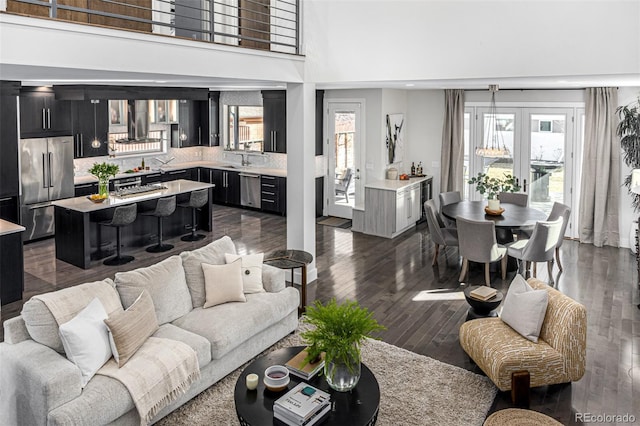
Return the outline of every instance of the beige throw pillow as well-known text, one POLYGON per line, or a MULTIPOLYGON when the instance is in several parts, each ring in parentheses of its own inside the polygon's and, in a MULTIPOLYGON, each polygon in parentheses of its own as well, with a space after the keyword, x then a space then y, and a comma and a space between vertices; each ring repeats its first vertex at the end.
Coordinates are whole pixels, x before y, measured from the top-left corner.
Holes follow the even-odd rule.
POLYGON ((147 291, 143 290, 139 296, 131 306, 125 311, 120 311, 109 316, 105 321, 108 328, 112 352, 115 359, 119 367, 123 366, 155 331, 159 328, 152 299, 147 291))
POLYGON ((202 265, 204 275, 206 299, 203 307, 206 308, 229 302, 246 302, 246 298, 243 291, 243 283, 241 273, 241 263, 239 260, 225 265, 212 265, 204 263, 202 265))
POLYGON ((225 258, 227 263, 234 262, 239 259, 241 260, 242 270, 243 291, 247 294, 265 292, 262 281, 262 272, 264 253, 245 255, 238 255, 226 253, 225 258))

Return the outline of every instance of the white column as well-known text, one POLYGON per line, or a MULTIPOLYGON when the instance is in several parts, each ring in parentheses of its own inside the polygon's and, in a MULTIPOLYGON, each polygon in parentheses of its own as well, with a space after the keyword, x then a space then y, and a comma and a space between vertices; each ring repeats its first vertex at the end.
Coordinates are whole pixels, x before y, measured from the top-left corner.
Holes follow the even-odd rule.
MULTIPOLYGON (((313 255, 314 260, 307 268, 307 282, 310 283, 316 280, 317 276, 315 257, 316 252, 315 193, 315 84, 309 83, 287 84, 287 233, 287 248, 303 250, 313 255)), ((299 274, 295 282, 299 282, 299 274)))

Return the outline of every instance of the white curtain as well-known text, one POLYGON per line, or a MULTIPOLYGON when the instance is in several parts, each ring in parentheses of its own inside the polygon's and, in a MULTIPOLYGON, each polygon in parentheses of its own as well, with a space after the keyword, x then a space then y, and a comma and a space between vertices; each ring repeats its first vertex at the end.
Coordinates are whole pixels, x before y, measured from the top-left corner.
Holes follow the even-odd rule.
POLYGON ((457 191, 463 191, 464 142, 464 91, 460 89, 445 89, 445 114, 443 127, 443 131, 441 155, 441 171, 440 192, 457 191))
POLYGON ((597 247, 607 245, 619 247, 618 213, 618 199, 620 191, 620 164, 621 156, 619 139, 616 134, 616 129, 618 121, 615 112, 618 105, 616 88, 587 88, 586 93, 584 148, 583 153, 583 163, 579 215, 579 234, 580 242, 591 243, 597 247))

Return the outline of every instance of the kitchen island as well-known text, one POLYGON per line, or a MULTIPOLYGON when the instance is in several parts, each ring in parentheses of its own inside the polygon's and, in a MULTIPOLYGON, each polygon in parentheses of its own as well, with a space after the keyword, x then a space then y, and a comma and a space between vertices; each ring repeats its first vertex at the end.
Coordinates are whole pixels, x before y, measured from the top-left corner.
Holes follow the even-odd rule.
MULTIPOLYGON (((116 250, 116 228, 103 226, 99 223, 112 219, 113 210, 118 206, 136 203, 138 207, 138 215, 135 222, 125 228, 122 233, 122 243, 124 247, 139 247, 155 244, 157 237, 157 218, 148 216, 142 216, 141 213, 154 210, 157 198, 175 195, 178 203, 187 202, 191 192, 206 188, 210 189, 208 203, 199 211, 196 220, 198 229, 212 231, 212 192, 213 184, 181 179, 162 183, 162 189, 138 195, 121 197, 111 194, 107 200, 101 203, 94 203, 86 197, 69 198, 53 202, 55 210, 55 236, 56 258, 84 269, 88 269, 91 262, 113 255, 116 250)), ((191 230, 191 209, 177 207, 175 212, 164 220, 164 237, 169 238, 186 234, 191 230)))

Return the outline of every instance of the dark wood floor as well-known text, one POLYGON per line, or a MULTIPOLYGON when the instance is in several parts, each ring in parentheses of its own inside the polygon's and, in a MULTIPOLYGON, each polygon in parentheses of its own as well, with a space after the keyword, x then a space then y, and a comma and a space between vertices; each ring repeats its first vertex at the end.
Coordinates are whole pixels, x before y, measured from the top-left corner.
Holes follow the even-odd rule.
MULTIPOLYGON (((458 340, 458 328, 465 320, 468 306, 462 295, 463 287, 457 282, 459 267, 457 249, 448 249, 440 255, 438 267, 430 266, 434 248, 425 223, 392 240, 368 236, 329 226, 317 225, 317 257, 318 279, 310 288, 309 300, 353 299, 372 310, 378 321, 388 328, 380 337, 388 343, 482 374, 461 349, 458 340)), ((599 248, 566 240, 562 248, 562 262, 566 270, 556 278, 558 289, 586 306, 588 314, 587 372, 581 380, 570 385, 559 385, 532 389, 531 408, 551 416, 565 424, 581 424, 575 420, 575 413, 634 415, 640 422, 640 312, 634 258, 627 249, 599 248)), ((216 206, 214 210, 214 229, 205 240, 193 244, 172 239, 175 249, 164 254, 150 254, 140 250, 133 250, 136 261, 117 270, 128 270, 149 265, 172 254, 199 247, 227 234, 234 240, 240 253, 266 252, 284 247, 286 243, 286 218, 245 210, 216 206)), ((55 259, 52 239, 25 245, 25 300, 36 294, 114 275, 116 269, 97 262, 88 270, 83 270, 55 259)), ((18 302, 2 307, 2 320, 18 315, 23 302, 18 302)), ((511 406, 508 393, 499 393, 491 411, 511 406)), ((496 273, 492 277, 495 288, 506 290, 515 273, 511 272, 503 282, 496 273)), ((471 269, 468 284, 482 284, 482 269, 471 269)), ((539 278, 546 280, 546 267, 540 265, 539 278)))

